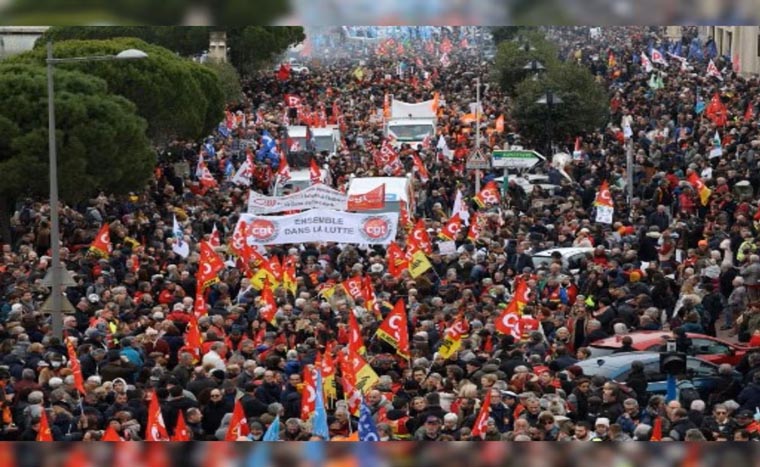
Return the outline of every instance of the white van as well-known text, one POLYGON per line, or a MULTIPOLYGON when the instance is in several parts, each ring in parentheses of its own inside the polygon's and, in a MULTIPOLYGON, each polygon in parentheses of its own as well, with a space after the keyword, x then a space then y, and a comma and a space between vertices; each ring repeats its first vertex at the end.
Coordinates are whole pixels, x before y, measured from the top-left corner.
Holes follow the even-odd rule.
POLYGON ((376 210, 369 210, 372 212, 400 212, 400 204, 403 203, 411 216, 415 208, 414 197, 411 174, 404 177, 350 177, 347 193, 348 196, 364 194, 385 184, 385 208, 376 210))
MULTIPOLYGON (((277 178, 272 192, 275 197, 283 196, 299 192, 311 186, 310 169, 304 170, 292 170, 290 179, 286 181, 282 182, 277 178)), ((321 170, 322 180, 323 183, 327 182, 328 168, 326 164, 321 170)))
MULTIPOLYGON (((327 151, 331 156, 337 153, 340 142, 340 131, 336 125, 330 125, 324 128, 311 128, 315 147, 317 153, 327 151)), ((291 141, 291 146, 289 152, 294 153, 306 151, 307 145, 306 140, 307 126, 287 126, 288 137, 291 141)))

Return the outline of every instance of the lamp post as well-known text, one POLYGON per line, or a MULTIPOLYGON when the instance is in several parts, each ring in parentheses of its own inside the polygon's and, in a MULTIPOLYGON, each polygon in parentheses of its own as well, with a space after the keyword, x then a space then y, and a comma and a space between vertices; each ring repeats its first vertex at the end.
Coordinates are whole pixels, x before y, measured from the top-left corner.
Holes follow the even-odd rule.
POLYGON ((60 237, 59 224, 57 158, 53 71, 54 65, 64 63, 75 63, 93 61, 109 61, 142 59, 148 57, 145 52, 134 49, 128 49, 116 55, 93 56, 87 57, 53 58, 53 45, 50 40, 47 44, 47 56, 46 60, 47 72, 47 83, 49 138, 49 175, 51 219, 51 241, 52 263, 50 273, 53 336, 63 340, 62 288, 64 268, 61 263, 60 254, 60 237))
POLYGON ((547 90, 535 103, 546 105, 548 112, 548 118, 546 118, 548 142, 548 148, 547 157, 552 157, 552 138, 553 134, 552 119, 553 109, 555 105, 564 103, 561 99, 551 91, 547 90))

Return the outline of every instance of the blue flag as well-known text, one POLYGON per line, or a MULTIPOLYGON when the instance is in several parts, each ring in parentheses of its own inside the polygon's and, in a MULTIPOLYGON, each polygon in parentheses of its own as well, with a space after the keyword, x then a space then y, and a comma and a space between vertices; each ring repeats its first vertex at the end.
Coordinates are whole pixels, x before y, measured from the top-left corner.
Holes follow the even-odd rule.
POLYGON ((248 467, 266 467, 271 465, 271 446, 267 443, 257 443, 254 448, 251 449, 249 454, 246 459, 245 466, 248 467))
POLYGON ((380 461, 377 451, 377 447, 372 443, 364 443, 360 442, 358 443, 354 443, 354 454, 358 462, 361 467, 379 467, 380 461))
POLYGON ((268 152, 276 144, 273 137, 271 135, 267 130, 264 130, 262 136, 262 142, 264 147, 267 151, 268 152))
POLYGON ((360 416, 358 425, 359 441, 379 441, 379 437, 375 423, 371 411, 364 400, 362 400, 360 412, 360 416))
POLYGON ((312 420, 312 433, 320 437, 325 440, 329 440, 330 438, 326 410, 324 404, 322 376, 321 371, 317 368, 316 373, 315 391, 317 396, 315 403, 315 411, 312 420))
POLYGON ((224 138, 228 138, 230 135, 230 130, 227 128, 226 123, 223 122, 219 124, 218 129, 219 134, 223 136, 224 138))
POLYGON ((216 155, 215 146, 214 148, 213 142, 212 140, 208 140, 204 145, 204 147, 207 152, 211 157, 215 157, 216 155))
POLYGON ((311 466, 320 467, 324 464, 326 459, 325 444, 320 441, 310 441, 305 443, 304 450, 302 454, 303 459, 311 466))
POLYGON ((270 425, 264 435, 263 441, 280 441, 280 419, 278 415, 275 419, 270 425))
POLYGON ((672 53, 675 55, 680 56, 682 56, 682 43, 681 41, 677 41, 675 44, 675 45, 674 49, 672 53))
POLYGON ((714 58, 718 56, 718 53, 716 45, 714 39, 710 38, 707 42, 705 46, 707 55, 707 58, 714 58))
POLYGON ((693 39, 691 43, 689 48, 688 59, 692 60, 703 61, 704 57, 703 53, 700 39, 698 37, 693 39))

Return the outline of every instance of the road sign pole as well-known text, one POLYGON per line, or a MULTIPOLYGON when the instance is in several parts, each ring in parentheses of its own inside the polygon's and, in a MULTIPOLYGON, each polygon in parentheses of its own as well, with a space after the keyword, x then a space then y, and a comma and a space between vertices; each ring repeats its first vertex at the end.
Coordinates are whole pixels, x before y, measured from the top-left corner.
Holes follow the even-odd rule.
MULTIPOLYGON (((480 150, 480 104, 480 79, 479 76, 476 80, 476 151, 479 152, 480 150)), ((475 176, 475 189, 476 193, 479 193, 481 189, 481 171, 476 169, 475 176)))

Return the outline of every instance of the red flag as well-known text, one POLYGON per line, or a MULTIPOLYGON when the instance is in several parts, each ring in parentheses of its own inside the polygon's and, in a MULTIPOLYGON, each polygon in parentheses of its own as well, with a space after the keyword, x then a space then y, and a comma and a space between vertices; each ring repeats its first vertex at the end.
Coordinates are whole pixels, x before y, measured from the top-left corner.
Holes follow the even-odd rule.
POLYGON ((197 362, 201 360, 202 339, 195 314, 191 314, 189 322, 187 323, 185 336, 186 346, 189 351, 194 354, 195 361, 197 362))
POLYGON ((351 211, 361 211, 377 209, 383 209, 385 206, 385 185, 384 183, 366 193, 351 195, 348 198, 347 210, 351 211))
POLYGON ((361 329, 357 321, 353 311, 349 311, 349 349, 357 354, 362 355, 366 353, 366 347, 365 347, 361 333, 361 329))
POLYGON ((419 219, 415 225, 410 237, 408 243, 413 243, 415 247, 423 251, 427 255, 431 255, 433 252, 433 245, 427 230, 423 219, 419 219))
POLYGON ((303 389, 301 395, 301 419, 305 421, 309 420, 316 409, 316 399, 317 395, 316 390, 316 385, 313 366, 308 364, 303 371, 303 389))
POLYGON ((440 48, 441 53, 445 54, 449 54, 452 50, 453 49, 453 45, 451 41, 448 37, 445 37, 441 43, 440 48))
POLYGON ((404 230, 406 230, 411 227, 411 221, 408 209, 405 202, 399 200, 399 227, 404 230))
POLYGON ((472 430, 471 436, 485 438, 487 427, 487 423, 490 415, 491 389, 487 389, 487 391, 482 403, 481 408, 472 430))
POLYGON ((388 260, 387 265, 388 271, 393 277, 398 278, 402 275, 403 271, 408 269, 408 261, 405 256, 404 252, 395 242, 391 242, 387 250, 387 254, 388 260))
POLYGON ((239 399, 235 403, 232 415, 224 441, 237 441, 237 437, 246 436, 250 433, 250 431, 243 408, 239 399))
POLYGON ((394 347, 399 355, 406 359, 410 358, 409 338, 407 313, 403 299, 399 299, 396 303, 393 310, 381 324, 376 332, 376 336, 394 347))
POLYGON ((171 438, 171 441, 190 441, 191 439, 188 428, 186 424, 185 419, 183 414, 183 410, 179 410, 178 415, 177 422, 174 430, 174 434, 171 438))
POLYGON ((521 339, 522 335, 520 316, 517 310, 516 301, 513 299, 510 303, 503 311, 501 315, 495 324, 495 329, 499 332, 505 335, 511 335, 517 340, 521 339))
POLYGON ((302 101, 300 97, 296 95, 290 94, 285 94, 284 96, 285 102, 288 107, 299 107, 302 105, 302 101))
POLYGON ((93 465, 84 449, 82 445, 78 445, 73 448, 73 450, 66 456, 66 460, 63 467, 88 467, 93 465))
POLYGON ((277 73, 277 79, 280 81, 286 81, 291 78, 290 77, 291 72, 291 68, 289 64, 283 64, 285 63, 281 64, 279 69, 277 73))
POLYGON ((194 314, 197 318, 208 314, 208 309, 204 294, 201 289, 200 285, 196 280, 196 293, 194 303, 194 314))
POLYGON ((652 434, 649 441, 657 442, 662 441, 662 418, 658 416, 654 421, 652 430, 652 434))
POLYGON ((500 203, 500 193, 499 188, 495 182, 495 181, 488 182, 476 196, 474 200, 477 205, 482 208, 488 204, 492 204, 497 205, 500 203))
POLYGON ((309 169, 311 184, 314 185, 322 183, 322 176, 321 171, 315 159, 313 157, 310 162, 310 169, 309 169))
POLYGON ((455 213, 450 219, 444 226, 441 230, 438 235, 441 239, 445 240, 452 241, 456 239, 458 234, 461 229, 462 222, 459 213, 455 213))
POLYGON ((53 439, 48 419, 46 410, 44 408, 41 412, 39 423, 39 430, 35 441, 42 442, 52 442, 53 439))
POLYGON ((728 112, 726 107, 723 103, 719 94, 716 92, 713 96, 705 111, 706 116, 716 125, 721 127, 726 125, 728 120, 727 114, 728 112))
POLYGON ((169 441, 169 437, 166 428, 156 393, 154 392, 152 395, 149 405, 146 432, 146 441, 169 441))
POLYGON ((85 395, 86 393, 84 386, 84 381, 79 360, 77 356, 76 350, 73 345, 72 341, 70 339, 66 339, 66 344, 69 361, 69 365, 72 371, 74 378, 75 383, 75 387, 79 392, 80 394, 85 395))
POLYGON ((422 182, 425 183, 429 180, 430 176, 428 171, 421 159, 417 154, 412 155, 414 166, 422 182))
POLYGON ((477 213, 474 213, 470 220, 470 225, 467 237, 467 239, 473 242, 477 242, 480 237, 480 226, 478 222, 478 218, 477 213))
POLYGON ((754 107, 752 102, 750 101, 748 104, 744 114, 744 121, 746 122, 750 122, 754 117, 754 107))
POLYGON ((199 268, 197 274, 197 280, 200 285, 200 289, 202 290, 214 284, 219 281, 218 274, 220 271, 224 269, 224 262, 207 242, 201 242, 199 268))
POLYGON ((608 182, 604 180, 601 185, 597 193, 596 198, 594 204, 596 206, 606 206, 613 207, 613 204, 608 182))
POLYGON ((280 154, 280 163, 278 168, 277 175, 282 183, 291 179, 291 174, 289 165, 283 151, 280 154))
POLYGON ((211 235, 210 233, 209 243, 213 248, 217 248, 221 246, 220 234, 218 230, 217 229, 216 224, 214 224, 212 230, 211 235))
POLYGON ((89 251, 94 254, 101 257, 108 257, 112 251, 112 247, 110 239, 110 225, 106 223, 101 227, 92 244, 90 247, 89 251))
POLYGON ((505 128, 505 119, 503 114, 496 119, 495 126, 495 130, 499 133, 503 133, 505 128))
POLYGON ((343 281, 341 284, 350 297, 355 299, 363 297, 363 281, 361 276, 356 276, 343 281))
POLYGON ((118 434, 112 425, 109 423, 100 441, 109 442, 119 442, 124 441, 118 434))
POLYGON ((712 192, 704 183, 697 173, 692 171, 688 176, 687 180, 697 193, 703 206, 707 205, 712 192))
POLYGON ((326 400, 336 399, 337 395, 336 383, 335 379, 337 370, 336 367, 336 363, 333 354, 333 341, 328 341, 325 347, 325 351, 324 356, 321 360, 320 368, 323 378, 323 394, 326 400))
POLYGON ((265 281, 264 288, 262 289, 261 296, 262 304, 259 310, 259 314, 260 318, 274 326, 276 325, 276 321, 275 317, 278 309, 271 287, 268 281, 265 281))

